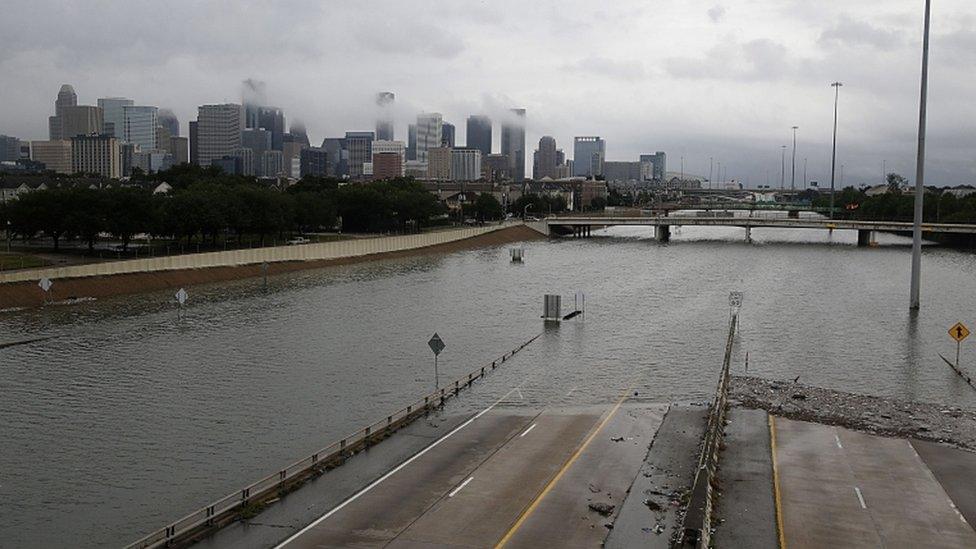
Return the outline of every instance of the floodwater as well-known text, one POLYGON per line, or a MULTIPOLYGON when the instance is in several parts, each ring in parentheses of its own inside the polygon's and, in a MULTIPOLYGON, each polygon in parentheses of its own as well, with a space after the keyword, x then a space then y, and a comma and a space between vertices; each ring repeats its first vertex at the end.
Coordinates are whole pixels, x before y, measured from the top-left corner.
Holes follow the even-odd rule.
MULTIPOLYGON (((878 248, 855 248, 855 232, 755 228, 751 245, 740 228, 677 228, 666 246, 653 240, 653 229, 618 227, 581 240, 565 239, 525 243, 525 263, 511 264, 507 246, 322 269, 272 278, 266 290, 259 279, 189 289, 189 303, 181 317, 169 292, 0 315, 0 342, 46 336, 54 338, 0 351, 0 547, 120 546, 412 402, 433 387, 433 359, 426 342, 437 331, 448 346, 438 361, 442 380, 462 376, 544 330, 540 317, 544 293, 562 294, 564 313, 571 309, 578 291, 585 293, 586 315, 545 331, 542 337, 449 406, 451 413, 478 410, 516 385, 524 402, 568 405, 610 402, 626 390, 660 401, 702 401, 713 392, 723 353, 730 290, 745 292, 733 368, 742 373, 748 352, 749 373, 857 392, 976 407, 976 394, 943 364, 937 353, 952 357, 956 349, 945 330, 958 320, 976 325, 976 254, 931 247, 923 255, 923 307, 916 319, 907 314, 910 240, 881 234, 878 248)), ((962 365, 976 371, 976 345, 962 348, 962 365)))

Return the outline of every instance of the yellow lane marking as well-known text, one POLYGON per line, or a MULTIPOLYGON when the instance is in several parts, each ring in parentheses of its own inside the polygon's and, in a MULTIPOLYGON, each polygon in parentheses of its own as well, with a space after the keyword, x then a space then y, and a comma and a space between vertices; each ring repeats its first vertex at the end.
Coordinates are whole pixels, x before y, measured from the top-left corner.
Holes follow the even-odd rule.
POLYGON ((499 542, 495 545, 495 549, 500 549, 506 545, 525 521, 534 511, 542 500, 556 484, 566 472, 574 463, 591 442, 615 414, 628 396, 623 396, 615 405, 606 416, 568 460, 553 478, 547 484, 533 502, 526 508, 513 525, 499 542))
POLYGON ((770 437, 771 457, 773 472, 774 496, 778 535, 779 545, 780 549, 786 549, 786 545, 783 522, 783 518, 777 461, 776 450, 776 439, 775 418, 771 413, 768 417, 768 421, 770 433, 770 437))

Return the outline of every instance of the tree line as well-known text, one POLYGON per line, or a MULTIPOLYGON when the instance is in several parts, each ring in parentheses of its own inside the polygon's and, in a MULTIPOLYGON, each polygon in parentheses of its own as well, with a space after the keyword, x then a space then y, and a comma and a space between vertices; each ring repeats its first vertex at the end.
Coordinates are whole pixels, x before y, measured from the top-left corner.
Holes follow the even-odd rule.
MULTIPOLYGON (((905 180, 895 174, 888 174, 889 188, 887 193, 869 196, 863 191, 850 186, 839 191, 834 198, 835 218, 850 219, 873 221, 912 221, 914 217, 914 192, 904 192, 901 185, 905 180)), ((960 198, 943 189, 926 188, 923 203, 923 222, 960 223, 976 223, 976 192, 960 198)), ((805 191, 801 198, 809 199, 815 207, 830 208, 830 193, 819 193, 815 191, 805 191)))
POLYGON ((120 241, 124 250, 135 235, 143 234, 180 241, 216 244, 220 238, 241 240, 246 235, 257 237, 263 243, 273 235, 339 230, 350 232, 413 232, 429 225, 446 210, 439 201, 414 180, 406 178, 340 186, 338 181, 324 178, 306 178, 282 191, 239 176, 228 176, 210 168, 180 168, 171 180, 163 173, 144 177, 143 185, 93 187, 64 183, 51 189, 28 192, 0 206, 0 222, 15 236, 26 240, 41 234, 51 239, 56 250, 65 239, 79 239, 92 251, 101 235, 107 234, 120 241), (174 188, 166 193, 153 194, 149 181, 168 181, 174 188))

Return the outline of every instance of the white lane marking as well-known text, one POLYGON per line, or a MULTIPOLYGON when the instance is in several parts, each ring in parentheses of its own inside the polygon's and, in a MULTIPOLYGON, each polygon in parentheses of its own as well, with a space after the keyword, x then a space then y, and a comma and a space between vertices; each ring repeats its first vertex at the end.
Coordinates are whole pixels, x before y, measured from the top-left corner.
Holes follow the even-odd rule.
POLYGON ((469 483, 473 480, 473 476, 467 479, 447 495, 450 498, 452 498, 462 489, 469 483))
POLYGON ((285 546, 333 515, 408 465, 428 452, 453 435, 469 425, 495 407, 519 388, 515 387, 495 402, 439 439, 434 442, 390 471, 314 521, 310 524, 275 547, 275 549, 279 549, 285 546))
POLYGON ((843 447, 838 435, 835 433, 834 435, 837 447, 841 449, 843 449, 843 447))
POLYGON ((854 489, 856 493, 858 499, 862 508, 863 509, 867 509, 866 505, 861 492, 859 488, 855 486, 854 489))
POLYGON ((958 509, 954 502, 945 490, 945 488, 922 458, 909 440, 905 441, 921 467, 927 474, 931 481, 938 485, 942 490, 950 507, 959 517, 962 522, 968 525, 969 524, 965 517, 958 509))
POLYGON ((515 390, 517 390, 520 400, 524 400, 524 396, 522 392, 519 387, 516 387, 515 390))
POLYGON ((536 424, 534 423, 529 427, 522 433, 521 432, 520 438, 525 436, 532 430, 536 427, 536 424))
POLYGON ((578 386, 575 386, 569 390, 570 391, 566 393, 567 398, 569 396, 578 389, 578 386))

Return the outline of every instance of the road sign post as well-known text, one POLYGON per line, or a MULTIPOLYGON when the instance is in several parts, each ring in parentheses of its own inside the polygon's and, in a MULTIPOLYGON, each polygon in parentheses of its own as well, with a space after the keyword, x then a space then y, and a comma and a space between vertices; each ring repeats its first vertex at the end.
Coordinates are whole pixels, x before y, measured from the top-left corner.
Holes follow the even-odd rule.
POLYGON ((957 345, 956 360, 955 362, 957 371, 959 369, 960 359, 960 352, 961 342, 967 338, 970 334, 969 330, 962 322, 958 322, 948 330, 949 335, 956 341, 957 345))
POLYGON ((437 333, 435 333, 428 342, 428 345, 433 352, 435 358, 434 362, 435 374, 435 390, 439 388, 438 358, 440 354, 446 346, 446 345, 437 333))

